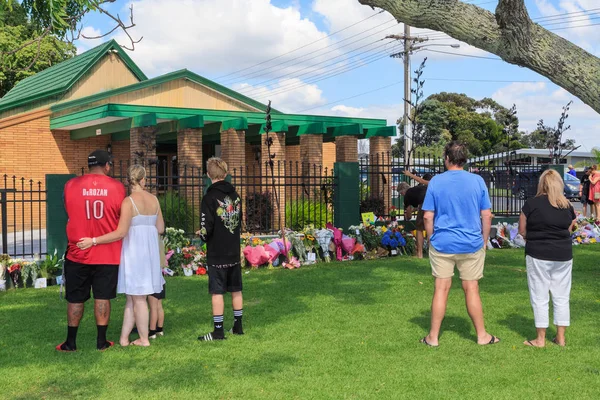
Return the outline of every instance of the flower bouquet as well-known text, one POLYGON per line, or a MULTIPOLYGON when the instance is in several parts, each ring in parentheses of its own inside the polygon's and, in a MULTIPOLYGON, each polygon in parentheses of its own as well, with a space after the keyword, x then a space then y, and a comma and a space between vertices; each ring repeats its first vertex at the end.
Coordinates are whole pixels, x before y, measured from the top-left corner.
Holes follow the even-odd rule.
POLYGON ((316 231, 315 232, 315 236, 318 243, 321 249, 323 256, 324 262, 331 262, 331 257, 329 249, 331 242, 333 238, 333 232, 327 229, 321 229, 316 231))
POLYGON ((317 253, 316 251, 317 243, 315 235, 316 235, 314 227, 312 225, 308 225, 303 231, 303 240, 304 246, 307 252, 307 257, 306 264, 312 264, 316 263, 317 259, 317 253))
POLYGON ((15 288, 19 288, 20 283, 21 279, 21 265, 17 262, 8 267, 7 270, 10 276, 12 281, 15 288))
POLYGON ((387 230, 383 235, 381 241, 381 245, 389 250, 389 255, 394 256, 398 255, 398 248, 406 246, 406 241, 402 235, 398 230, 387 230))
POLYGON ((398 216, 399 212, 398 208, 394 206, 391 206, 390 209, 390 213, 391 221, 396 221, 398 216))

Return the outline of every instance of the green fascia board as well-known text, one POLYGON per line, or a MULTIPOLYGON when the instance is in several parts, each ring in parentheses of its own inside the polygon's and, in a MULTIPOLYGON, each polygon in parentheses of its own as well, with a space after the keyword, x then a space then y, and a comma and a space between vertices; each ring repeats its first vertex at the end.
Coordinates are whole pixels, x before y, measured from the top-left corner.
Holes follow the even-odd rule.
POLYGON ((296 126, 290 128, 289 133, 293 136, 298 136, 312 134, 327 134, 327 127, 325 123, 319 122, 315 122, 296 126))
POLYGON ((146 114, 143 114, 136 116, 133 117, 132 126, 130 127, 135 128, 136 128, 156 126, 157 124, 157 117, 155 113, 150 113, 146 114))
POLYGON ((72 130, 70 133, 71 140, 77 140, 97 136, 97 128, 101 130, 101 135, 113 134, 118 133, 124 131, 128 132, 131 126, 132 119, 128 118, 123 120, 115 121, 104 124, 99 128, 95 126, 72 130))
POLYGON ((393 126, 385 126, 387 127, 375 128, 370 128, 366 130, 366 138, 374 137, 378 136, 383 137, 395 137, 397 134, 397 127, 393 126))
MULTIPOLYGON (((221 122, 231 119, 246 117, 248 124, 264 124, 265 113, 256 112, 212 110, 187 108, 132 105, 116 104, 106 104, 66 115, 51 118, 51 129, 59 129, 78 124, 85 123, 109 116, 116 117, 134 117, 142 114, 155 113, 158 119, 181 119, 196 116, 202 116, 205 124, 213 122, 221 122)), ((386 121, 381 119, 316 116, 310 115, 272 114, 273 125, 281 124, 288 125, 288 132, 294 135, 298 132, 317 134, 327 133, 326 128, 345 125, 362 124, 363 129, 386 128, 386 121), (299 130, 299 125, 308 125, 299 130)), ((394 129, 396 127, 388 127, 394 129)))
MULTIPOLYGON (((262 111, 266 111, 266 105, 259 102, 207 79, 186 69, 183 69, 130 85, 74 100, 57 104, 51 107, 52 112, 58 112, 70 108, 84 106, 87 104, 102 100, 106 98, 139 90, 180 79, 186 79, 214 90, 229 97, 262 111)), ((281 114, 276 110, 271 110, 275 114, 281 114)))
POLYGON ((177 132, 169 132, 171 133, 164 134, 157 137, 157 142, 163 143, 175 141, 176 143, 177 139, 177 132))
POLYGON ((178 130, 193 129, 199 129, 204 127, 204 120, 203 116, 199 115, 195 115, 190 117, 185 117, 181 119, 178 120, 178 130))
POLYGON ((126 130, 122 131, 114 133, 111 134, 111 141, 122 141, 129 140, 130 138, 130 132, 129 130, 126 130))
POLYGON ((62 95, 72 88, 80 79, 96 65, 98 61, 110 51, 115 51, 139 81, 144 81, 148 78, 131 59, 116 41, 111 40, 81 54, 53 66, 21 81, 3 97, 0 100, 0 112, 19 107, 48 98, 62 95))
MULTIPOLYGON (((272 121, 272 123, 271 132, 280 133, 284 132, 288 132, 289 128, 289 126, 286 121, 282 120, 278 120, 276 121, 272 121)), ((266 132, 266 123, 260 126, 259 134, 265 134, 266 132)))
POLYGON ((343 136, 357 136, 363 134, 363 128, 362 124, 352 124, 348 125, 344 125, 333 127, 329 127, 327 131, 328 134, 334 137, 343 136))
POLYGON ((209 139, 212 137, 218 138, 220 135, 221 124, 220 122, 217 122, 213 123, 205 124, 205 125, 203 129, 203 142, 205 139, 209 139))
POLYGON ((238 118, 222 121, 220 131, 222 132, 226 131, 230 129, 240 130, 244 130, 248 129, 248 121, 247 119, 242 117, 243 118, 238 118))

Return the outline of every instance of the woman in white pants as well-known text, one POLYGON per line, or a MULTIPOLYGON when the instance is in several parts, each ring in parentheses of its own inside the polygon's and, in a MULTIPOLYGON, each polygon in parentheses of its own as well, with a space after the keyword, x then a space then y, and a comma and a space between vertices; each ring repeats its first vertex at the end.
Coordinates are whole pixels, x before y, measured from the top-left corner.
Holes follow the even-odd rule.
POLYGON ((573 207, 563 194, 564 184, 561 176, 555 170, 547 170, 541 175, 536 196, 528 200, 523 207, 520 215, 519 232, 526 240, 526 259, 528 283, 537 334, 536 339, 524 341, 525 346, 545 347, 546 330, 549 326, 549 301, 551 293, 554 313, 554 323, 557 328, 557 334, 553 342, 561 346, 565 346, 565 331, 570 322, 569 295, 570 297, 573 254, 572 250, 571 231, 576 217, 573 207))

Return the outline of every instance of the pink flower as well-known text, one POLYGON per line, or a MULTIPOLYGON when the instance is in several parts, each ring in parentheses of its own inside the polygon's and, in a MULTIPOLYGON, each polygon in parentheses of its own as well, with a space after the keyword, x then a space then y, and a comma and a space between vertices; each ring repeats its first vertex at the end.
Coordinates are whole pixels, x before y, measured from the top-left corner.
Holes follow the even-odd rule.
POLYGON ((175 252, 173 250, 169 250, 166 254, 165 258, 166 258, 167 261, 172 257, 175 252))
POLYGON ((197 269, 196 274, 199 275, 205 275, 207 272, 206 268, 202 267, 201 267, 197 269))

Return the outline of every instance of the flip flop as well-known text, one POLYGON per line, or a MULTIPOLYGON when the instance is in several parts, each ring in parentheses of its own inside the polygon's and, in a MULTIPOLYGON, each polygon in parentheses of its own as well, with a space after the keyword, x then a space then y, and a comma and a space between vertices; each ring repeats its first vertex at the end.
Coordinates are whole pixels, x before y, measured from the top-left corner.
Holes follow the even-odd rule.
POLYGON ((420 340, 420 343, 424 344, 430 347, 437 347, 440 345, 433 345, 427 342, 426 337, 424 337, 424 338, 420 340))
POLYGON ((491 338, 489 342, 485 344, 482 344, 482 346, 489 345, 491 345, 499 343, 501 341, 500 338, 494 337, 496 336, 491 335, 491 338), (497 338, 497 342, 496 340, 497 338))
POLYGON ((524 345, 526 346, 533 347, 537 347, 539 346, 535 346, 531 340, 528 340, 524 343, 528 343, 524 345))
POLYGON ((564 345, 562 345, 558 342, 556 336, 555 338, 551 340, 551 342, 559 346, 564 347, 566 346, 566 340, 564 345))
POLYGON ((99 351, 103 352, 110 348, 114 346, 114 342, 110 341, 106 341, 106 343, 103 348, 96 349, 99 351))
POLYGON ((67 353, 76 352, 76 349, 72 349, 67 346, 65 341, 55 347, 56 351, 67 353), (67 348, 66 349, 62 349, 63 345, 67 348))

